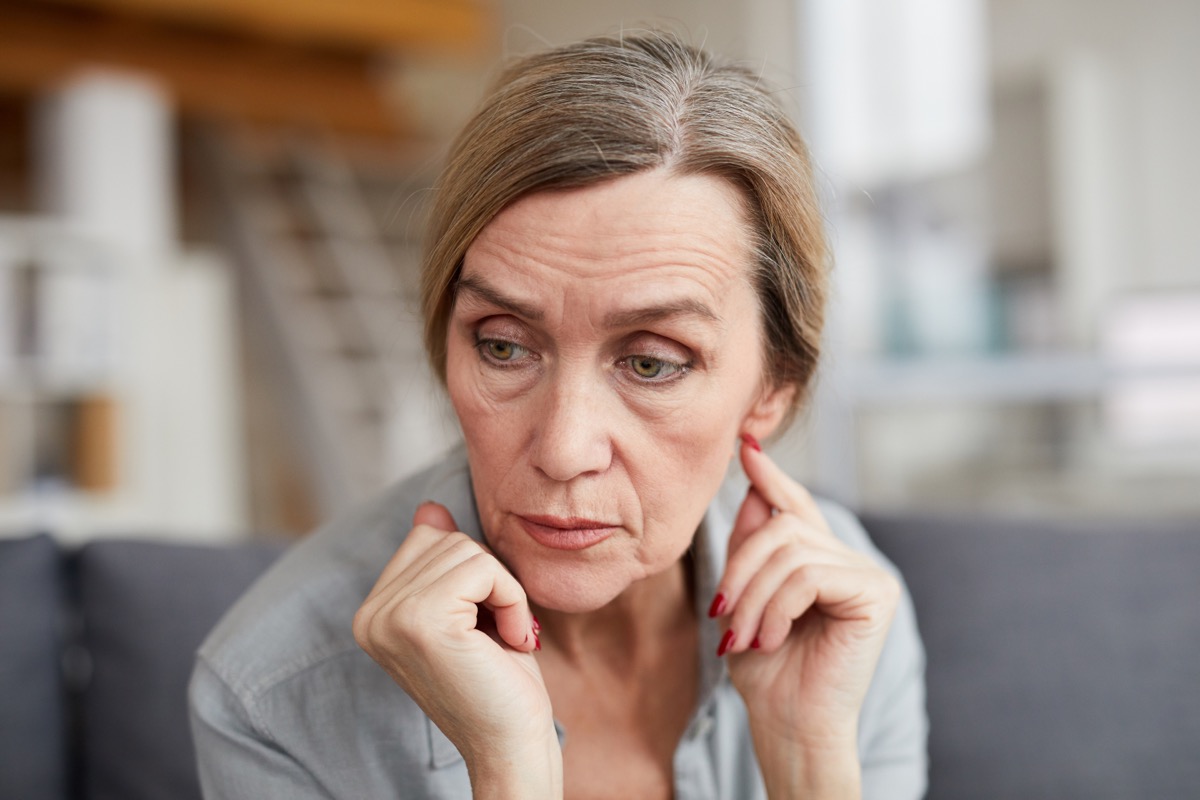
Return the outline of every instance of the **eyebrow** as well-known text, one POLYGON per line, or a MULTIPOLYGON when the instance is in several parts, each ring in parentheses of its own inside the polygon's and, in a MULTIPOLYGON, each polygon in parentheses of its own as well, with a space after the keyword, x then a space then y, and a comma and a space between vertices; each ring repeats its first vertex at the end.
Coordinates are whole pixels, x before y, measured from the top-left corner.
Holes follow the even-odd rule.
POLYGON ((471 276, 464 276, 459 279, 456 289, 456 293, 467 293, 476 295, 488 303, 506 311, 514 315, 523 317, 532 321, 542 321, 545 315, 541 310, 506 296, 477 277, 471 276))
MULTIPOLYGON (((684 298, 661 305, 611 312, 603 320, 604 327, 611 329, 639 327, 666 319, 684 316, 696 317, 720 323, 722 318, 701 301, 693 298, 684 298)), ((475 295, 486 302, 514 315, 533 321, 542 321, 545 315, 541 310, 505 295, 476 276, 463 276, 458 282, 456 291, 475 295)))

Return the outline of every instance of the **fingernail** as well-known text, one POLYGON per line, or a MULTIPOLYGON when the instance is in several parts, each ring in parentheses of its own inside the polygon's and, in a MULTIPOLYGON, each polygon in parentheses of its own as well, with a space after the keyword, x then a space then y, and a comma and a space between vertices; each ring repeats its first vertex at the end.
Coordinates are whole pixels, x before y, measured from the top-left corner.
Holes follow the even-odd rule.
POLYGON ((713 600, 708 611, 708 615, 710 618, 714 618, 723 614, 726 609, 726 599, 723 593, 717 593, 713 600))
POLYGON ((726 631, 719 645, 717 653, 718 657, 723 656, 730 648, 735 638, 735 632, 731 629, 726 631))
POLYGON ((535 634, 540 633, 541 627, 539 622, 535 614, 532 618, 532 628, 535 634))
POLYGON ((753 649, 760 649, 760 639, 756 636, 752 641, 750 647, 753 649))
POLYGON ((535 646, 534 650, 539 652, 542 648, 540 641, 540 638, 535 632, 534 636, 535 640, 535 646))
POLYGON ((748 433, 741 433, 741 440, 747 445, 756 451, 762 452, 762 447, 756 438, 752 435, 748 433))

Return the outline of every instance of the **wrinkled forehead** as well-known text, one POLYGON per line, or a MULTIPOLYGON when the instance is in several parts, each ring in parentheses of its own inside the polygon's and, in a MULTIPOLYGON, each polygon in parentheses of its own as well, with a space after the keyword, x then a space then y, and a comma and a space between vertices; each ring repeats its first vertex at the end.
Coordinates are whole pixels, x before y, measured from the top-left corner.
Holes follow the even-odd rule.
POLYGON ((752 261, 752 241, 741 192, 726 180, 710 176, 678 176, 653 170, 578 189, 539 192, 518 200, 492 219, 467 249, 461 277, 474 280, 504 274, 509 281, 601 286, 615 282, 631 282, 646 286, 692 281, 718 298, 732 280, 747 281, 752 261))

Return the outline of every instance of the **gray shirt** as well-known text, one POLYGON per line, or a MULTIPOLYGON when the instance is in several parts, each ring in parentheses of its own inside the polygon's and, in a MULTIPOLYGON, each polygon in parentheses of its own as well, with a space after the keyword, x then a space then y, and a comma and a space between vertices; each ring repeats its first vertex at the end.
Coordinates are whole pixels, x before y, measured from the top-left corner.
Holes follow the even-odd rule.
MULTIPOLYGON (((226 615, 199 650, 190 690, 192 725, 205 797, 303 800, 307 798, 469 798, 470 787, 466 766, 455 747, 391 678, 357 646, 351 631, 352 617, 410 528, 414 508, 426 499, 444 503, 469 536, 482 540, 464 452, 460 447, 436 467, 399 484, 366 506, 325 526, 285 555, 226 615)), ((720 630, 705 612, 724 567, 725 543, 748 483, 736 463, 707 513, 693 546, 699 638, 700 689, 692 718, 674 754, 674 789, 677 800, 756 799, 766 797, 753 751, 745 708, 716 653, 720 630)), ((865 798, 917 798, 925 789, 927 721, 924 706, 924 657, 910 600, 905 592, 860 715, 859 746, 865 798)), ((835 534, 855 549, 866 551, 891 570, 851 514, 831 503, 820 504, 835 534)), ((559 727, 560 738, 568 748, 570 732, 559 727)))

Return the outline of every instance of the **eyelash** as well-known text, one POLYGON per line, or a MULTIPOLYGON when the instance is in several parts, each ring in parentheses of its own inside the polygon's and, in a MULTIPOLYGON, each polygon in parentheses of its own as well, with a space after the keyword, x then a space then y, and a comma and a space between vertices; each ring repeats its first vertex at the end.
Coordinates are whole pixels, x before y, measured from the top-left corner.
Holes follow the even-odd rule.
MULTIPOLYGON (((689 374, 694 364, 693 360, 681 363, 670 360, 642 354, 632 354, 621 358, 616 364, 630 374, 635 382, 647 386, 663 386, 675 383, 689 374), (633 362, 639 360, 652 361, 674 370, 670 375, 664 378, 648 378, 637 375, 633 362)), ((520 364, 514 362, 518 356, 508 359, 498 359, 487 351, 490 345, 504 345, 519 351, 529 352, 527 348, 508 340, 493 338, 476 338, 475 347, 481 360, 492 367, 500 369, 509 369, 520 368, 520 364)))

